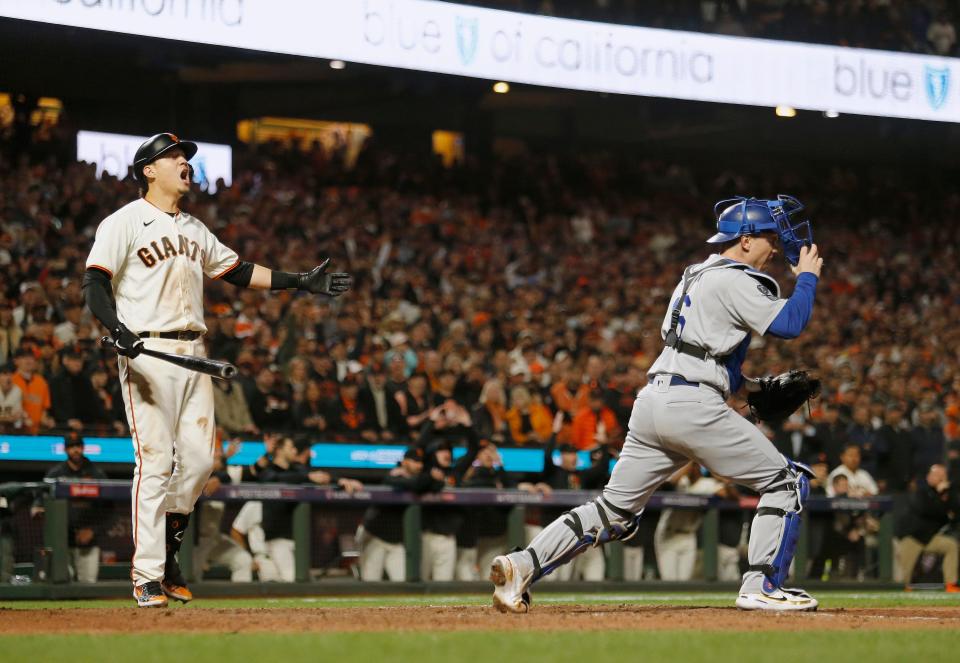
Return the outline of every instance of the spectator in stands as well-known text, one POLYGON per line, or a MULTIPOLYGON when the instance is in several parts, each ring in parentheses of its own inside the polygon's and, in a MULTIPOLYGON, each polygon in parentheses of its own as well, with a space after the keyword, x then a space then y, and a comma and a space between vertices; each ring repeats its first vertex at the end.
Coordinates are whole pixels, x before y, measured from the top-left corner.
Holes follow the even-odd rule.
POLYGON ((840 458, 841 464, 830 473, 827 480, 827 497, 836 497, 834 479, 838 476, 845 476, 848 484, 843 493, 850 497, 859 498, 877 495, 879 491, 876 483, 871 475, 860 467, 861 457, 860 446, 856 444, 848 444, 844 448, 840 458))
MULTIPOLYGON (((550 388, 550 394, 555 407, 568 413, 571 420, 582 410, 589 406, 591 391, 589 386, 580 380, 580 373, 570 364, 567 369, 562 375, 562 379, 554 382, 550 388)), ((555 363, 565 363, 570 354, 562 350, 555 359, 555 363)))
POLYGON ((4 365, 13 360, 17 348, 19 347, 23 332, 22 328, 14 321, 12 308, 6 299, 0 299, 0 364, 4 365))
POLYGON ((914 478, 914 447, 909 427, 904 417, 904 406, 899 403, 893 403, 886 407, 884 414, 884 423, 877 432, 879 445, 886 451, 881 460, 878 481, 879 492, 899 494, 906 492, 914 478))
POLYGON ((534 397, 525 386, 520 385, 511 388, 510 408, 506 413, 506 419, 509 426, 511 440, 518 445, 541 445, 551 436, 551 414, 548 408, 541 403, 538 396, 534 397))
POLYGON ((479 396, 477 404, 473 408, 471 414, 475 428, 481 439, 495 444, 502 444, 510 439, 510 430, 506 415, 507 413, 505 392, 501 381, 492 377, 485 382, 479 396))
MULTIPOLYGON (((357 440, 362 438, 365 431, 372 431, 366 419, 366 415, 359 403, 359 387, 356 376, 348 374, 341 383, 339 387, 339 397, 330 404, 326 420, 328 432, 342 440, 357 440)), ((370 436, 367 436, 366 440, 370 441, 370 436)))
POLYGON ((14 368, 8 364, 2 364, 0 368, 0 432, 8 434, 19 431, 26 421, 26 414, 23 409, 23 396, 19 387, 13 382, 14 368))
POLYGON ((382 364, 376 363, 369 368, 363 387, 360 391, 358 400, 364 423, 361 435, 364 439, 373 442, 379 441, 388 442, 395 440, 400 435, 404 425, 403 417, 399 405, 393 396, 387 389, 387 377, 382 364))
POLYGON ((259 430, 289 430, 291 423, 291 403, 288 395, 272 367, 264 367, 258 373, 255 382, 255 387, 248 402, 253 422, 259 430))
POLYGON ((78 336, 81 331, 81 327, 84 309, 82 301, 68 302, 63 309, 63 321, 54 327, 53 334, 58 346, 67 346, 72 345, 78 340, 78 336))
POLYGON ((953 55, 957 39, 956 31, 954 26, 946 12, 940 12, 935 19, 929 25, 926 36, 934 54, 942 56, 949 56, 953 55))
POLYGON ((469 408, 477 404, 484 385, 486 380, 486 376, 484 368, 480 362, 476 361, 468 365, 465 371, 459 378, 454 392, 457 402, 469 408))
POLYGON ((51 398, 48 383, 37 371, 37 361, 33 352, 27 349, 22 349, 16 352, 15 362, 17 369, 12 378, 13 383, 19 388, 22 394, 23 407, 26 417, 25 431, 35 435, 42 428, 52 428, 55 423, 49 413, 51 405, 51 398))
MULTIPOLYGON (((358 530, 357 539, 360 546, 360 579, 367 582, 377 582, 383 580, 384 572, 390 581, 401 582, 406 579, 406 556, 403 541, 403 506, 372 505, 365 513, 362 525, 358 530)), ((439 467, 424 471, 423 450, 417 447, 406 450, 402 459, 386 479, 384 483, 396 490, 421 494, 443 490, 445 474, 439 467)))
POLYGON ((841 418, 839 408, 825 398, 820 401, 819 414, 815 419, 815 431, 814 438, 810 440, 811 452, 810 457, 818 462, 823 462, 829 467, 836 467, 840 462, 840 457, 846 437, 845 431, 846 427, 841 418))
POLYGON ((847 429, 845 438, 847 442, 858 445, 860 449, 863 469, 875 476, 878 460, 878 456, 876 447, 877 439, 877 434, 871 421, 869 407, 865 404, 855 405, 852 414, 852 420, 847 429))
POLYGON ((913 444, 914 475, 919 481, 924 475, 922 468, 928 468, 932 465, 943 463, 945 459, 946 447, 946 442, 943 430, 941 411, 937 405, 931 400, 924 400, 918 408, 917 422, 911 432, 913 444))
POLYGON ((96 361, 90 369, 90 381, 93 392, 93 414, 89 417, 91 426, 105 434, 112 434, 125 435, 129 433, 124 411, 124 404, 120 390, 122 386, 118 380, 111 380, 107 370, 102 361, 96 361))
POLYGON ((414 435, 429 417, 432 407, 431 398, 427 388, 428 381, 426 376, 422 374, 415 374, 408 377, 406 389, 397 392, 395 396, 405 421, 407 435, 414 435))
POLYGON ((255 435, 260 431, 253 420, 245 397, 242 388, 232 380, 213 380, 214 387, 213 392, 216 424, 224 430, 227 436, 232 437, 245 434, 255 435))
POLYGON ((61 353, 63 368, 50 380, 52 415, 58 428, 82 431, 85 424, 110 422, 110 412, 104 411, 103 404, 97 397, 90 379, 83 371, 83 355, 75 350, 69 349, 61 353))
POLYGON ((806 462, 816 459, 816 445, 813 441, 816 436, 816 427, 807 420, 806 412, 799 410, 787 419, 775 433, 773 442, 777 450, 789 458, 806 462))
POLYGON ((958 540, 940 531, 960 516, 960 496, 947 477, 946 467, 941 464, 933 464, 929 468, 923 483, 918 486, 910 501, 909 510, 898 523, 900 576, 909 587, 917 560, 923 552, 933 552, 943 556, 942 569, 946 592, 960 592, 958 585, 958 540))
POLYGON ((573 420, 572 444, 579 449, 583 450, 590 449, 598 445, 607 444, 609 440, 619 437, 619 428, 613 411, 604 404, 604 393, 598 389, 590 392, 588 406, 577 413, 573 420))
POLYGON ((295 427, 299 432, 316 436, 327 429, 328 402, 324 397, 322 388, 319 382, 315 380, 310 380, 307 385, 302 399, 294 404, 293 419, 295 427))
MULTIPOLYGON (((109 520, 109 512, 102 502, 80 498, 72 498, 69 502, 69 520, 68 541, 71 557, 71 571, 78 583, 96 583, 99 574, 100 554, 98 540, 102 533, 102 528, 109 520)), ((45 479, 106 479, 106 475, 84 455, 84 442, 82 437, 74 431, 64 437, 64 448, 68 459, 52 467, 45 475, 45 479)), ((32 510, 35 515, 43 511, 42 507, 38 505, 32 510)))
MULTIPOLYGON (((436 375, 436 384, 432 391, 431 398, 433 406, 443 405, 449 402, 456 403, 455 391, 458 380, 458 374, 449 368, 442 368, 436 375)), ((440 354, 434 353, 438 356, 440 354)))

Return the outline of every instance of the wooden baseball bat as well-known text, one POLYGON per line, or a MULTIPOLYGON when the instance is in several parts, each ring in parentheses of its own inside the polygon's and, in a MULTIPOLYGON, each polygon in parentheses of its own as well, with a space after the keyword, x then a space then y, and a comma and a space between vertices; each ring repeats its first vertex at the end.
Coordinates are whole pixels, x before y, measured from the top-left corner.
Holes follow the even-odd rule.
MULTIPOLYGON (((210 375, 219 379, 229 380, 236 376, 238 369, 232 364, 225 361, 201 357, 168 353, 143 347, 141 353, 187 369, 210 375)), ((101 340, 101 344, 116 349, 116 345, 112 337, 104 336, 101 340)))

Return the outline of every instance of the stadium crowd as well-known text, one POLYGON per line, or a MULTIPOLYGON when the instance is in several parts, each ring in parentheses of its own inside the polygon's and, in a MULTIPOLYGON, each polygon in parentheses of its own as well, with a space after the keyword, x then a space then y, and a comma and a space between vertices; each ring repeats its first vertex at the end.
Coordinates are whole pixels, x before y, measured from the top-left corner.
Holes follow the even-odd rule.
POLYGON ((945 0, 923 0, 915 3, 902 0, 683 0, 666 3, 651 3, 633 0, 464 0, 467 4, 574 19, 739 36, 763 38, 953 56, 956 52, 956 19, 959 7, 957 2, 945 0))
MULTIPOLYGON (((768 436, 785 454, 813 464, 822 493, 860 496, 925 488, 932 465, 945 465, 956 478, 960 437, 960 286, 952 276, 957 247, 952 222, 960 209, 960 198, 944 173, 790 164, 751 170, 709 167, 608 153, 527 155, 464 162, 445 169, 435 156, 391 149, 372 140, 349 169, 342 153, 312 145, 297 149, 274 144, 237 149, 233 186, 194 192, 188 208, 247 260, 305 269, 325 255, 357 277, 353 292, 338 300, 236 289, 220 282, 207 282, 206 297, 209 354, 235 362, 241 375, 231 383, 216 382, 216 413, 224 439, 277 433, 314 440, 402 442, 417 449, 386 481, 422 491, 453 485, 515 487, 531 490, 602 485, 604 477, 581 477, 571 466, 554 477, 508 477, 497 464, 497 446, 553 447, 565 453, 594 449, 594 460, 616 456, 634 397, 662 345, 658 328, 682 267, 710 253, 703 240, 712 232, 711 202, 739 192, 767 196, 786 191, 806 202, 826 264, 811 327, 789 344, 756 338, 743 373, 755 376, 801 366, 816 369, 824 380, 823 396, 768 436), (451 442, 473 445, 469 468, 431 457, 451 442)), ((53 156, 64 150, 41 145, 14 152, 8 145, 0 160, 0 423, 3 432, 127 433, 114 359, 96 344, 101 332, 84 307, 80 283, 88 250, 99 220, 137 195, 131 179, 97 178, 93 166, 53 156)), ((853 544, 870 538, 872 524, 867 516, 847 522, 841 536, 853 544)), ((701 474, 690 470, 672 480, 679 490, 695 486, 701 474)), ((426 518, 426 527, 450 541, 449 522, 426 518)), ((501 543, 502 515, 493 514, 490 551, 501 543)), ((365 521, 366 534, 375 537, 384 514, 372 513, 365 521)), ((792 279, 783 263, 772 269, 789 295, 792 279)), ((711 491, 736 496, 720 483, 711 491)))

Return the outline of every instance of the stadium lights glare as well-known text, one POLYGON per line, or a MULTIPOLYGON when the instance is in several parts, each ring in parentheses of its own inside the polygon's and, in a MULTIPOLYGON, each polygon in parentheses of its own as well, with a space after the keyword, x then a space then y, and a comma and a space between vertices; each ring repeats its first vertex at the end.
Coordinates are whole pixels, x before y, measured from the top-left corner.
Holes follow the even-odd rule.
POLYGON ((829 110, 824 111, 823 115, 827 118, 836 118, 840 115, 838 111, 831 109, 827 109, 829 110))
POLYGON ((793 107, 784 105, 779 105, 775 108, 775 112, 778 117, 782 117, 791 118, 796 116, 796 111, 793 107))
POLYGON ((329 64, 330 68, 337 70, 341 70, 345 68, 346 65, 344 61, 340 60, 332 60, 329 64))
POLYGON ((501 81, 493 84, 493 90, 495 93, 502 94, 509 93, 510 87, 508 83, 501 81))

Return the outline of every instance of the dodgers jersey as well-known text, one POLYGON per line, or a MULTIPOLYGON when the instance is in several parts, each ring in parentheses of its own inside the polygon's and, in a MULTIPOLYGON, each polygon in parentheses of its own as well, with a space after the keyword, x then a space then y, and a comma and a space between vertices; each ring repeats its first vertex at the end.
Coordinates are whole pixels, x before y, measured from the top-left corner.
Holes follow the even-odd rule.
POLYGON ((182 211, 172 217, 142 198, 126 205, 104 219, 97 229, 94 244, 87 259, 86 268, 98 268, 110 275, 119 319, 133 332, 206 331, 203 309, 203 275, 218 279, 240 263, 237 254, 219 241, 201 221, 182 211))
MULTIPOLYGON (((742 381, 740 370, 753 333, 763 335, 787 302, 779 297, 779 286, 773 278, 744 264, 713 254, 705 261, 695 266, 691 273, 692 280, 681 308, 677 331, 681 340, 705 349, 711 355, 703 360, 681 353, 670 347, 665 347, 649 370, 647 374, 674 374, 692 382, 701 382, 714 386, 724 394, 738 390, 742 381)), ((673 292, 661 330, 664 340, 670 329, 673 307, 682 294, 683 280, 673 292)))

